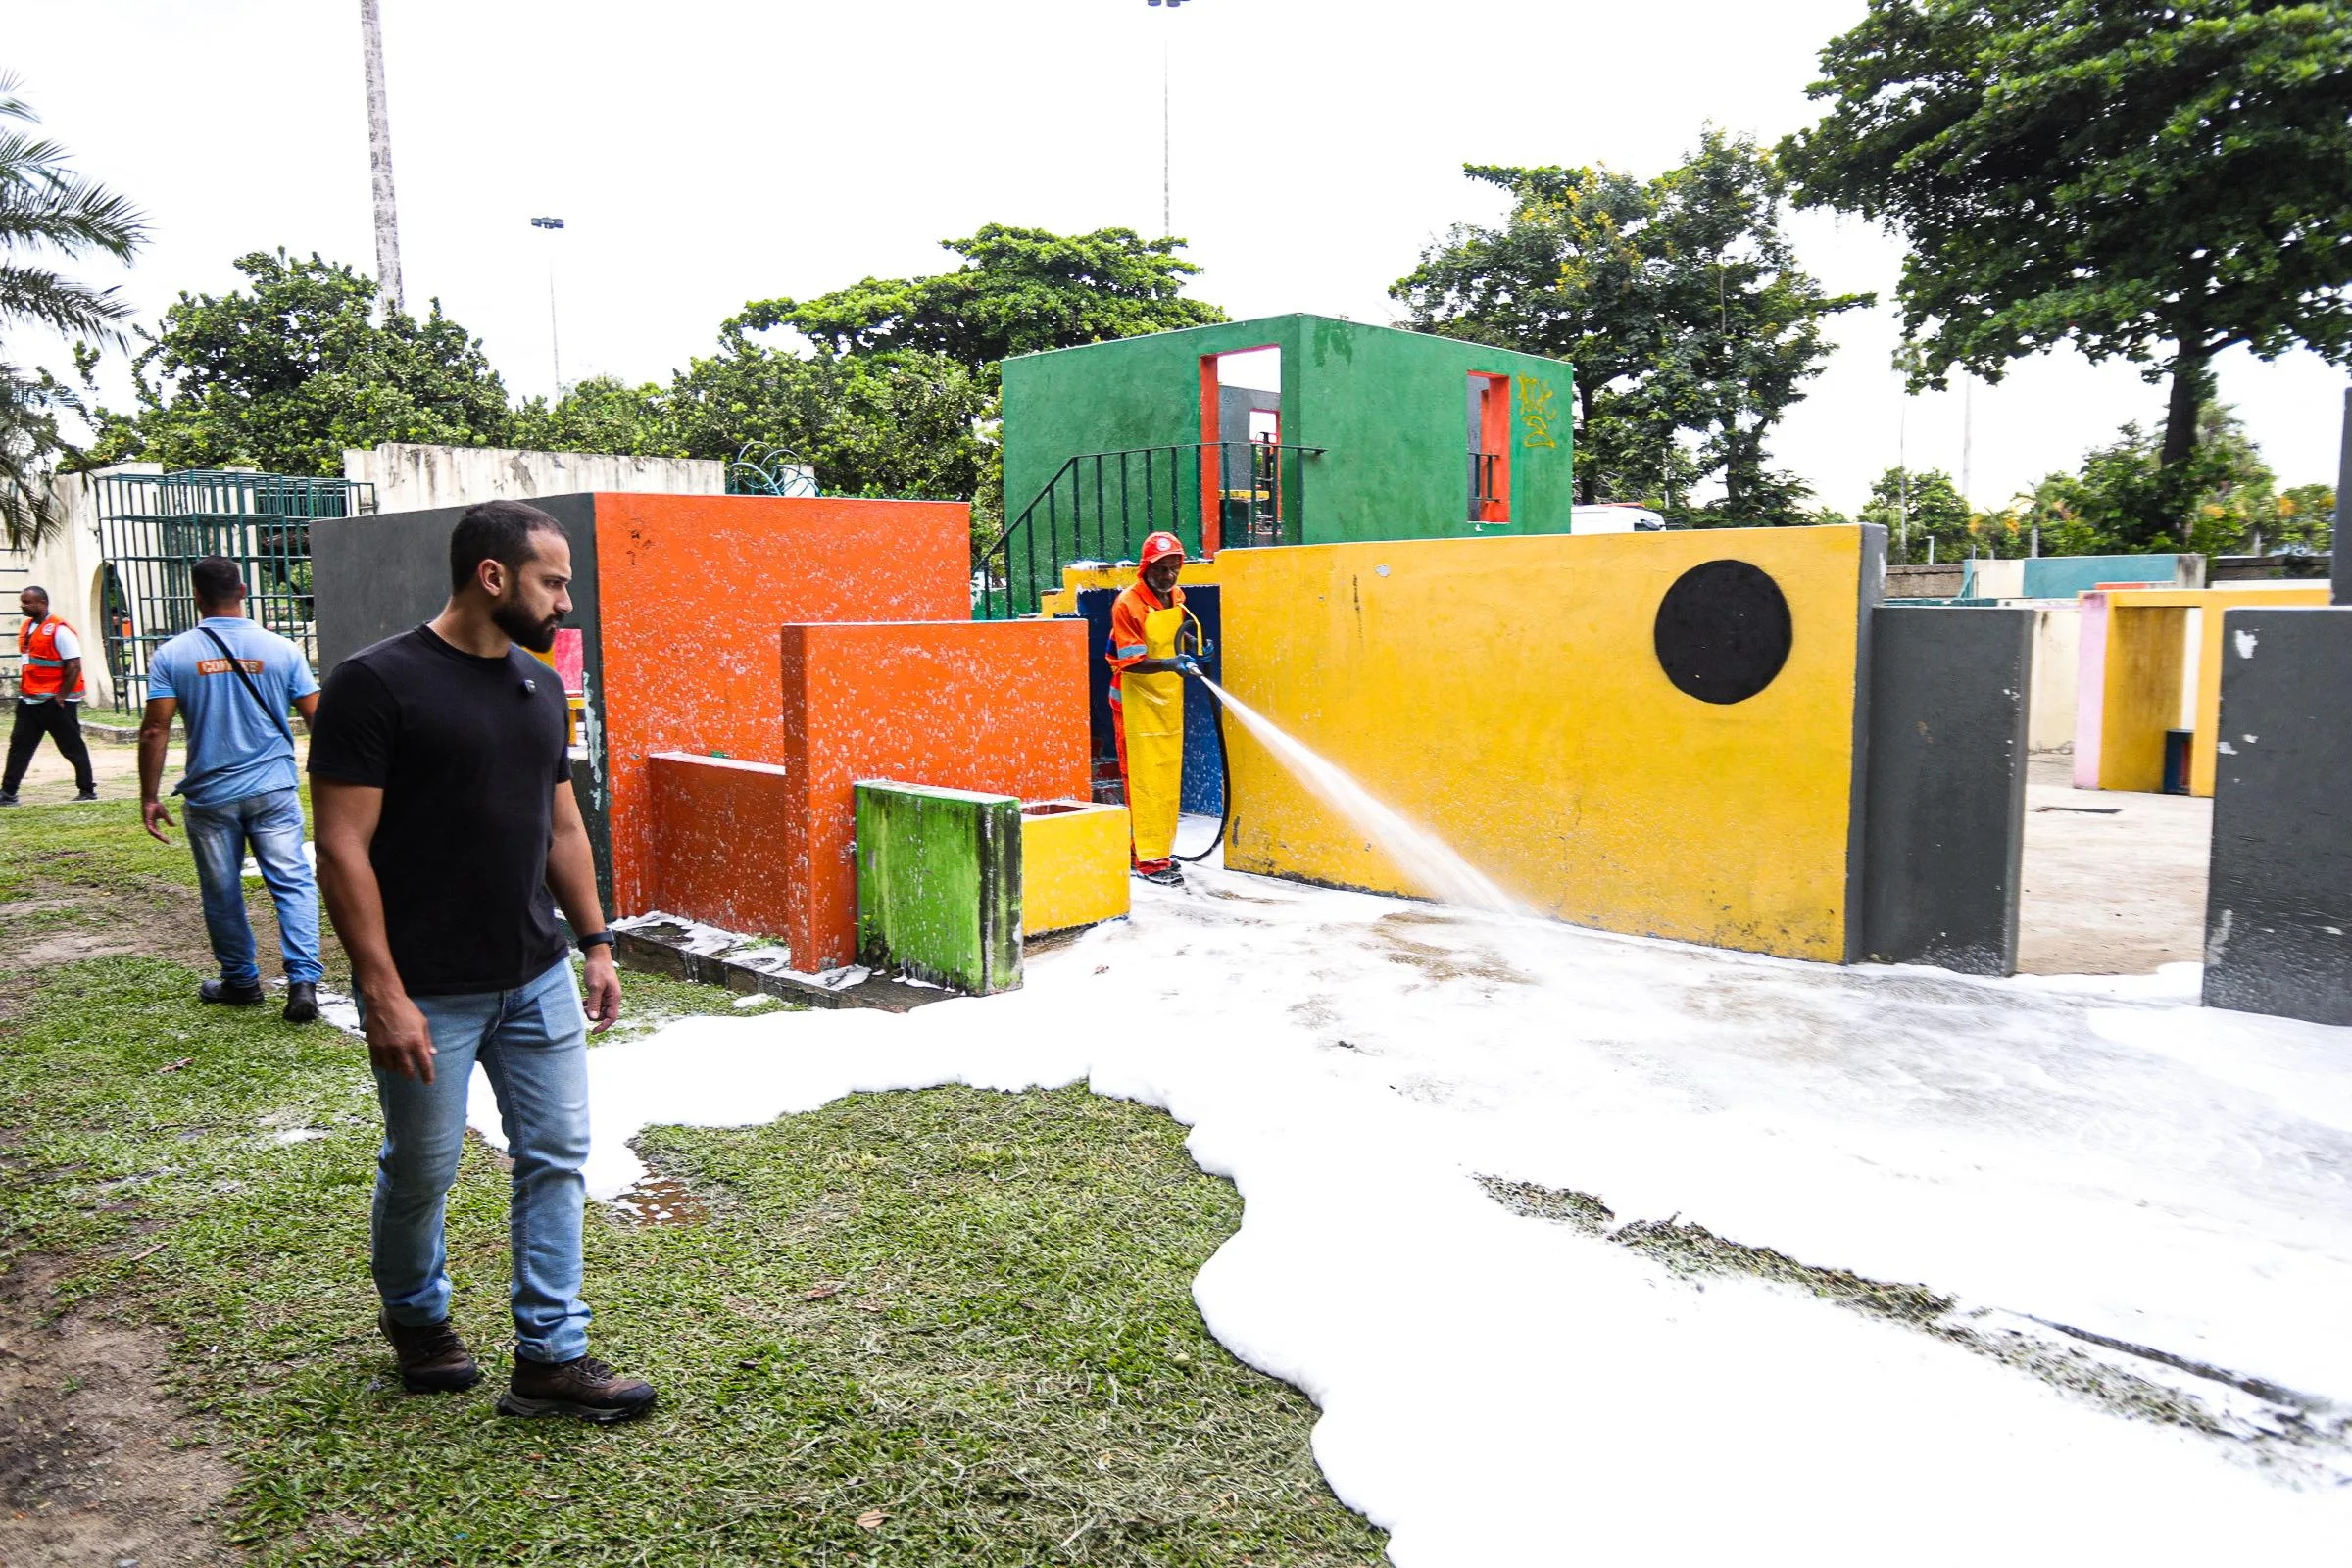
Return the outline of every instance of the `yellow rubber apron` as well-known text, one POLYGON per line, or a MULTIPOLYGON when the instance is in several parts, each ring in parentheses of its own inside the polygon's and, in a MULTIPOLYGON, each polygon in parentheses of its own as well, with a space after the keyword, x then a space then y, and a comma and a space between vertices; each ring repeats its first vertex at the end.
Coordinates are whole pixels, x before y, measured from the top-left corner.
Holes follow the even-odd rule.
MULTIPOLYGON (((1128 671, 1120 680, 1128 775, 1128 801, 1136 860, 1144 862, 1167 859, 1172 854, 1179 817, 1183 750, 1185 676, 1174 672, 1144 674, 1128 671)), ((1187 612, 1179 605, 1148 612, 1144 621, 1146 658, 1174 658, 1187 612)))

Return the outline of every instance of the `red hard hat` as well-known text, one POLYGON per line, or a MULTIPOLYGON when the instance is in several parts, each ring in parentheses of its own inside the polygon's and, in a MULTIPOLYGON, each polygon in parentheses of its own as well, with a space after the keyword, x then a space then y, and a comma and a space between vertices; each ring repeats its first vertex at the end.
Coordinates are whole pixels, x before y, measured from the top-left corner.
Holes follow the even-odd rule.
POLYGON ((1154 531, 1144 541, 1139 561, 1139 566, 1148 566, 1157 560, 1170 555, 1175 556, 1180 562, 1186 559, 1184 547, 1176 535, 1167 531, 1154 531))

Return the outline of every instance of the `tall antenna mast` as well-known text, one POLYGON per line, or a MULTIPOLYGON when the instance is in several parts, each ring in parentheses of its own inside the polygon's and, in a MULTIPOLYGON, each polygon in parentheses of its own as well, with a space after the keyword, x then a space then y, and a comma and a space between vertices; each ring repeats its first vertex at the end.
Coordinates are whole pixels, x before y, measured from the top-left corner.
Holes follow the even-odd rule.
POLYGON ((369 139, 373 218, 379 295, 387 315, 405 308, 399 249, 395 194, 389 140, 388 115, 378 0, 360 0, 369 139))
MULTIPOLYGON (((1171 57, 1172 51, 1168 32, 1163 32, 1163 238, 1172 237, 1171 172, 1172 161, 1172 143, 1170 102, 1171 57)), ((1149 6, 1155 8, 1164 6, 1170 18, 1186 0, 1146 0, 1149 6)))

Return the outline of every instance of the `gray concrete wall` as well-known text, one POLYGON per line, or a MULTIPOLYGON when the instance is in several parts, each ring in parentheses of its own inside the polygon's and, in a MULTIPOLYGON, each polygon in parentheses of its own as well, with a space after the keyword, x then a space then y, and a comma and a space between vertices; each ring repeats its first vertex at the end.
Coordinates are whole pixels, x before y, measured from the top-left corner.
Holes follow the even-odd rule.
POLYGON ((2206 1004, 2352 1026, 2352 812, 2345 808, 2352 762, 2352 607, 2233 609, 2225 612, 2219 755, 2206 931, 2204 997, 2206 1004))
POLYGON ((1869 727, 1862 912, 1865 956, 1876 961, 1930 963, 1969 973, 2006 975, 2015 971, 2034 612, 2028 609, 1886 606, 1875 611, 1869 661, 1869 727))
POLYGON ((1951 598, 1959 596, 1966 569, 1965 561, 1934 564, 1890 565, 1886 567, 1884 598, 1951 598))
MULTIPOLYGON (((448 539, 464 508, 455 507, 319 520, 312 525, 315 611, 320 678, 351 654, 430 619, 445 604, 449 596, 448 539)), ((611 910, 610 835, 603 724, 604 689, 594 500, 593 495, 535 497, 531 503, 561 522, 572 553, 572 612, 565 624, 581 628, 587 703, 580 740, 588 755, 574 763, 574 785, 595 850, 601 896, 611 910)))
POLYGON ((601 491, 724 494, 725 464, 713 461, 396 443, 384 443, 370 450, 344 452, 344 477, 373 485, 378 512, 415 512, 495 499, 525 499, 601 491))

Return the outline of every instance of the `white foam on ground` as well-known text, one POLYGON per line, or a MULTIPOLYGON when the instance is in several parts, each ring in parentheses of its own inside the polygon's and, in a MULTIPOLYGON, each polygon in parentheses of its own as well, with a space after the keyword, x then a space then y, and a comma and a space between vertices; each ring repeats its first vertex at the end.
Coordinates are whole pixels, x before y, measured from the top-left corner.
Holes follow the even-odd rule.
MULTIPOLYGON (((2193 971, 2117 982, 1983 981, 1925 969, 1842 969, 1584 932, 1556 925, 1196 870, 1191 891, 1137 887, 1135 916, 1031 959, 1023 991, 892 1014, 858 1010, 697 1018, 592 1052, 594 1193, 612 1198, 645 1174, 628 1141, 647 1124, 752 1125, 852 1093, 961 1083, 1006 1091, 1075 1083, 1168 1109, 1201 1166, 1237 1182, 1247 1217, 1194 1286, 1210 1330, 1246 1361, 1300 1386, 1322 1406, 1313 1448, 1337 1493, 1391 1532, 1400 1565, 1748 1561, 1799 1539, 1806 1553, 1931 1562, 2187 1562, 2225 1553, 2339 1560, 2352 1534, 2352 1491, 2285 1482, 2230 1457, 2229 1445, 2120 1417, 1936 1340, 1755 1282, 1709 1279, 1702 1292, 1623 1247, 1502 1210, 1471 1178, 1481 1173, 1597 1195, 1624 1220, 1680 1216, 1741 1242, 2165 1350, 2352 1405, 2352 1033, 2193 1007, 2193 971)), ((496 1143, 497 1117, 477 1077, 472 1121, 496 1143)))

